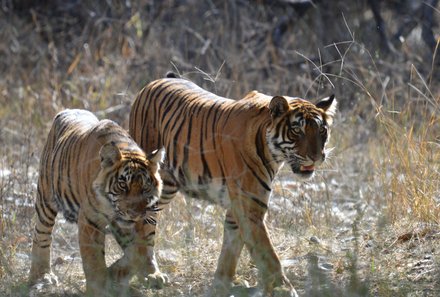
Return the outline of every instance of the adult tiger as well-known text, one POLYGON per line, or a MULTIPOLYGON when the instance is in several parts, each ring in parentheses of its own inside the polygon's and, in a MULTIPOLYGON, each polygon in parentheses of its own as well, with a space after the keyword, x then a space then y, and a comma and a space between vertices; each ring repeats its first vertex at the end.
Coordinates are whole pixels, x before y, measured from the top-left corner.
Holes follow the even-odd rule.
POLYGON ((202 198, 222 205, 226 210, 223 245, 211 291, 211 296, 227 296, 243 246, 247 246, 260 272, 265 295, 297 295, 286 277, 268 235, 264 220, 268 205, 272 181, 283 163, 287 163, 295 174, 303 179, 312 177, 316 166, 324 162, 326 155, 325 145, 329 137, 329 130, 336 108, 336 101, 333 95, 320 101, 315 105, 303 99, 278 96, 273 97, 254 91, 237 101, 217 96, 184 79, 175 78, 173 73, 166 78, 154 81, 141 90, 132 106, 129 123, 129 132, 137 143, 145 150, 149 151, 165 147, 166 159, 161 175, 164 185, 159 205, 159 209, 168 203, 179 190, 187 196, 202 198))
POLYGON ((147 157, 125 130, 112 121, 106 120, 99 121, 92 113, 82 110, 66 110, 59 113, 55 118, 41 157, 37 195, 35 207, 37 216, 33 239, 32 260, 29 282, 33 284, 50 272, 50 256, 51 236, 57 213, 61 211, 67 221, 78 223, 80 252, 86 279, 86 291, 88 296, 107 296, 105 289, 112 290, 112 282, 117 282, 122 290, 126 290, 131 276, 135 273, 161 281, 166 281, 158 269, 152 250, 154 237, 150 225, 155 224, 155 220, 150 218, 156 212, 155 205, 161 193, 162 183, 158 170, 162 155, 160 151, 153 153, 147 157), (105 229, 108 225, 124 252, 124 256, 107 269, 104 256, 105 229))

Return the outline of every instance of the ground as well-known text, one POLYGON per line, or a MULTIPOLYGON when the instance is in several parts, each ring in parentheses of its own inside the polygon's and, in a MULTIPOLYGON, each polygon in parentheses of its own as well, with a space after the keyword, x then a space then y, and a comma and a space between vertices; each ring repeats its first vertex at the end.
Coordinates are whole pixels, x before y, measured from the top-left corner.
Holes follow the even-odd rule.
MULTIPOLYGON (((40 154, 53 117, 59 111, 65 108, 83 108, 91 110, 102 118, 111 118, 126 127, 131 102, 144 84, 172 70, 222 96, 240 98, 253 89, 272 95, 285 94, 316 100, 334 92, 339 103, 329 146, 334 148, 329 159, 309 182, 298 182, 286 167, 280 173, 272 186, 273 190, 266 221, 274 244, 288 277, 301 296, 440 296, 440 90, 438 64, 432 62, 433 53, 420 40, 420 25, 397 47, 398 53, 385 53, 379 48, 373 18, 364 1, 335 1, 335 7, 326 12, 334 15, 323 19, 319 5, 301 15, 291 7, 276 1, 262 1, 255 5, 248 1, 202 1, 196 10, 193 1, 134 2, 94 4, 70 1, 36 5, 23 0, 13 4, 6 1, 0 9, 0 119, 0 139, 2 146, 0 163, 0 296, 82 296, 86 285, 78 248, 77 227, 58 217, 53 240, 52 268, 60 284, 28 289, 26 285, 35 216, 34 203, 40 154), (290 18, 285 32, 275 44, 273 35, 281 18, 290 18)), ((131 292, 136 296, 203 296, 212 279, 220 250, 224 211, 218 206, 178 196, 163 213, 158 225, 156 249, 160 269, 169 275, 171 281, 163 290, 149 289, 134 279, 131 292)), ((244 295, 245 287, 257 285, 257 270, 245 250, 237 272, 235 295, 244 295)), ((112 237, 107 237, 106 253, 109 264, 120 256, 121 252, 112 237)), ((392 7, 385 7, 382 12, 391 32, 396 29, 399 17, 392 7)), ((434 19, 440 19, 437 8, 434 19)), ((433 32, 438 39, 438 26, 433 32)))

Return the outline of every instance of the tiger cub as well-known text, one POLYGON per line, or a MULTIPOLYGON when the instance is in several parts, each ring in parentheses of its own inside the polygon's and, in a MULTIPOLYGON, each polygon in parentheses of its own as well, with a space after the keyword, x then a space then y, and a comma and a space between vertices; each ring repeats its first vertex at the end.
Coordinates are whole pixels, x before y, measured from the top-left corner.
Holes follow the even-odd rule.
POLYGON ((50 250, 53 228, 58 211, 62 213, 67 221, 78 224, 80 250, 86 281, 86 295, 91 296, 103 296, 105 290, 113 290, 112 283, 118 284, 117 288, 127 288, 129 279, 135 273, 142 277, 146 276, 160 285, 167 281, 166 276, 160 273, 153 253, 154 235, 150 226, 156 223, 154 217, 157 210, 155 206, 161 194, 162 182, 158 172, 163 153, 159 150, 147 157, 125 130, 110 120, 99 121, 92 113, 82 110, 65 110, 56 115, 41 157, 39 172, 38 188, 35 206, 37 217, 33 238, 32 259, 29 283, 34 284, 50 272, 50 250), (123 257, 107 268, 104 254, 105 230, 108 226, 124 252, 123 257))
POLYGON ((271 96, 252 91, 239 101, 220 97, 201 88, 189 81, 177 78, 172 74, 167 78, 154 81, 141 90, 132 106, 129 123, 129 131, 133 138, 143 149, 148 151, 164 147, 166 151, 166 161, 161 172, 164 186, 158 208, 165 207, 179 191, 190 197, 200 198, 222 205, 226 210, 223 243, 211 291, 211 296, 229 296, 229 291, 243 247, 247 247, 260 272, 265 296, 280 295, 295 296, 296 292, 285 275, 268 233, 265 222, 273 180, 284 163, 300 179, 307 179, 314 175, 315 169, 325 161, 328 152, 325 147, 330 135, 330 128, 336 108, 336 99, 332 96, 322 99, 315 104, 303 99, 284 96, 271 96))

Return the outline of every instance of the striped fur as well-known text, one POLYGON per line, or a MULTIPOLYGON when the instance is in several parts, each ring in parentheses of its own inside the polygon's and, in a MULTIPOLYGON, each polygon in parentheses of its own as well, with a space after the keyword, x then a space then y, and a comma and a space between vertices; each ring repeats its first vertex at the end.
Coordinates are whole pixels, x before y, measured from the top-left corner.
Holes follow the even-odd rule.
POLYGON ((170 77, 154 81, 141 90, 132 106, 129 131, 133 138, 145 150, 149 151, 165 147, 166 159, 161 175, 164 185, 158 208, 163 208, 180 191, 188 196, 204 199, 220 204, 227 210, 226 214, 223 245, 211 293, 214 296, 226 296, 231 284, 242 248, 247 246, 260 271, 265 292, 270 295, 276 287, 285 288, 292 296, 295 291, 286 278, 268 235, 264 220, 268 205, 272 182, 283 163, 287 164, 298 177, 305 179, 312 176, 316 167, 325 160, 325 145, 329 136, 329 130, 336 107, 334 96, 322 100, 315 105, 303 99, 278 96, 272 97, 253 91, 238 101, 217 96, 188 81, 170 77))
POLYGON ((50 256, 51 236, 57 213, 61 212, 67 221, 78 224, 80 249, 87 286, 87 295, 92 296, 105 296, 104 289, 111 287, 111 282, 117 282, 127 287, 129 279, 134 272, 145 275, 150 274, 160 274, 152 250, 153 245, 156 204, 162 190, 162 182, 158 172, 162 157, 160 152, 146 156, 125 130, 112 121, 107 120, 99 121, 92 113, 82 110, 66 110, 59 113, 55 118, 41 157, 37 197, 35 206, 37 217, 33 239, 32 262, 29 282, 33 284, 43 277, 45 273, 50 273, 50 256), (108 226, 124 251, 124 256, 107 269, 105 262, 104 251, 105 228, 108 226))

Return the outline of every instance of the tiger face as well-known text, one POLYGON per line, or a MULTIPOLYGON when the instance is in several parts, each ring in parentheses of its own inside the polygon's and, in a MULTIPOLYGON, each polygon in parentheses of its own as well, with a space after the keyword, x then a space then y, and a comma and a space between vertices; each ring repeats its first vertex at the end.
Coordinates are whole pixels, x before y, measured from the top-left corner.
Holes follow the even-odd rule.
POLYGON ((146 158, 142 155, 128 151, 122 151, 112 142, 103 146, 100 151, 101 163, 101 169, 94 183, 94 188, 97 196, 104 200, 109 207, 109 211, 115 220, 128 222, 129 223, 138 221, 144 218, 147 209, 151 208, 158 200, 160 196, 162 186, 157 164, 162 160, 163 153, 162 150, 154 152, 146 158))
POLYGON ((315 105, 307 101, 300 99, 293 99, 288 101, 286 98, 279 96, 273 97, 269 105, 272 121, 272 125, 267 134, 267 140, 272 153, 278 162, 284 162, 288 164, 293 172, 302 179, 307 179, 312 177, 317 166, 324 162, 329 151, 325 146, 330 136, 330 127, 336 108, 336 101, 333 95, 322 100, 315 105))

